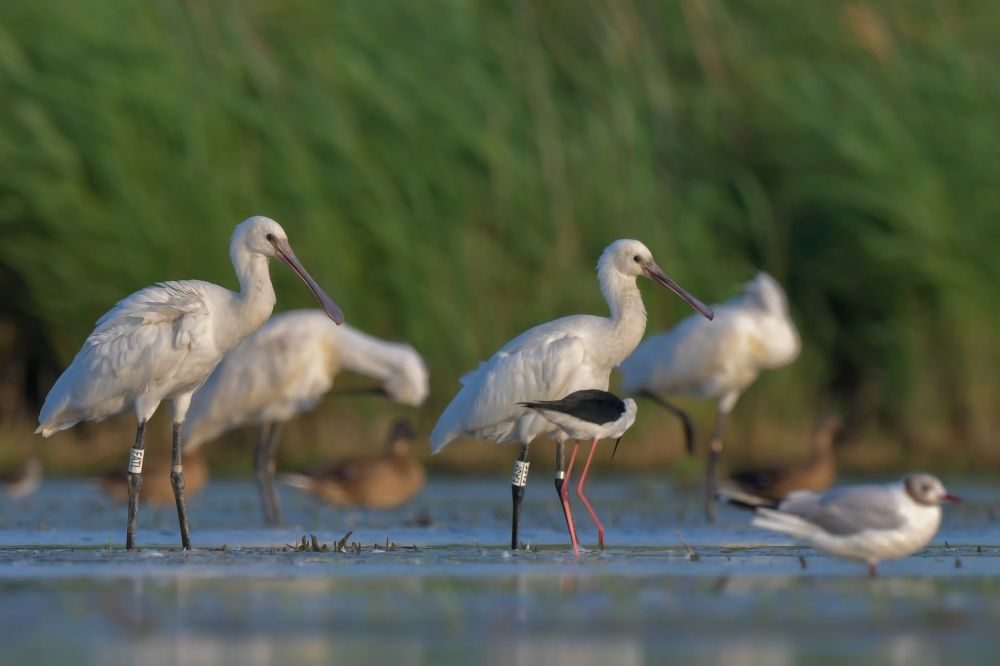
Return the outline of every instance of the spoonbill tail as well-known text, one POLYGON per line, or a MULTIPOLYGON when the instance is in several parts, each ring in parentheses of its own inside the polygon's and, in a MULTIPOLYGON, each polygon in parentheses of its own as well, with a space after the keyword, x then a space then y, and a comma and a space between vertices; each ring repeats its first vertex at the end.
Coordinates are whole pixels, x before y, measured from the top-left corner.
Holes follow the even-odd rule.
POLYGON ((693 452, 694 437, 690 419, 683 411, 661 398, 659 394, 678 395, 716 399, 718 405, 716 425, 710 442, 706 481, 705 507, 708 520, 714 521, 718 459, 723 447, 722 436, 727 418, 740 396, 757 378, 761 370, 788 365, 798 356, 800 345, 798 333, 789 315, 786 297, 778 283, 768 274, 761 272, 745 285, 742 294, 716 308, 717 318, 710 326, 697 317, 689 317, 669 331, 646 339, 621 365, 622 381, 621 390, 627 394, 646 396, 680 417, 684 425, 689 453, 693 452))
POLYGON ((611 310, 610 317, 583 315, 569 316, 534 327, 516 337, 475 370, 459 379, 463 386, 442 414, 431 434, 432 452, 437 453, 452 440, 468 438, 483 439, 496 444, 518 443, 522 447, 515 465, 512 486, 513 509, 511 547, 518 549, 519 513, 527 478, 529 445, 539 435, 556 432, 558 468, 562 466, 565 437, 557 427, 535 411, 518 404, 525 401, 556 400, 581 389, 607 389, 611 370, 634 350, 645 330, 646 313, 636 281, 639 276, 647 277, 672 290, 705 317, 712 319, 713 311, 679 286, 658 267, 647 247, 637 240, 616 240, 604 250, 597 265, 600 288, 611 310))
POLYGON ((580 440, 591 439, 591 448, 576 488, 577 494, 597 527, 599 547, 604 548, 604 529, 583 492, 583 488, 597 443, 603 439, 616 439, 615 451, 622 436, 634 424, 638 405, 630 398, 623 400, 606 391, 592 389, 576 391, 560 400, 519 403, 535 411, 558 428, 565 437, 576 440, 570 458, 568 469, 558 468, 556 472, 556 486, 559 491, 563 510, 575 555, 579 557, 579 547, 568 499, 568 484, 580 440))
POLYGON ((306 474, 283 474, 278 477, 280 481, 321 500, 335 505, 376 509, 393 509, 411 500, 425 485, 426 476, 422 463, 414 457, 415 433, 405 420, 399 420, 391 429, 382 453, 353 457, 338 461, 306 474))
POLYGON ((840 417, 830 416, 823 420, 813 437, 811 454, 808 459, 800 463, 766 468, 745 469, 731 473, 728 478, 720 481, 720 490, 724 487, 735 488, 750 494, 777 501, 782 500, 793 491, 802 490, 821 492, 829 488, 835 481, 837 472, 836 461, 834 454, 834 441, 842 426, 840 417))
POLYGON ((194 397, 185 427, 186 450, 193 450, 233 428, 250 424, 261 426, 255 460, 259 491, 265 519, 270 524, 281 523, 281 511, 274 485, 275 461, 282 425, 297 415, 313 408, 332 387, 336 376, 342 370, 353 371, 379 380, 380 386, 365 392, 377 392, 400 404, 418 406, 428 396, 428 372, 421 356, 409 345, 381 340, 345 325, 336 327, 321 311, 299 310, 276 315, 229 353, 194 397))
POLYGON ((255 215, 237 226, 232 237, 229 253, 240 284, 239 294, 211 283, 194 280, 162 282, 126 297, 99 319, 96 326, 73 361, 55 383, 42 407, 37 432, 46 437, 84 420, 99 420, 132 409, 139 424, 129 463, 129 502, 126 549, 134 550, 139 491, 142 483, 143 438, 147 421, 164 399, 170 404, 173 420, 172 484, 174 489, 183 549, 191 549, 184 497, 184 480, 182 462, 182 428, 193 395, 226 353, 269 318, 276 300, 268 270, 268 258, 276 258, 288 265, 310 288, 328 316, 339 324, 344 319, 341 310, 323 291, 297 259, 280 224, 268 218, 255 215))
POLYGON ((869 564, 869 574, 875 577, 878 561, 909 556, 925 547, 938 531, 941 520, 941 501, 956 502, 960 499, 949 493, 938 479, 928 474, 914 473, 893 484, 846 486, 832 489, 820 494, 807 491, 795 491, 779 504, 761 498, 727 491, 720 494, 736 505, 756 510, 751 525, 801 539, 817 550, 841 558, 864 561, 869 564))

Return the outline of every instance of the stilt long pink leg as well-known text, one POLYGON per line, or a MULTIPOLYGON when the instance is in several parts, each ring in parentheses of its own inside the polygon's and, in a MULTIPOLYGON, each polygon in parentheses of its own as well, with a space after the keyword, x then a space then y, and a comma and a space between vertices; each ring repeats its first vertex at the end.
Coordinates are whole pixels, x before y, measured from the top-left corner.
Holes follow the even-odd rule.
POLYGON ((575 557, 579 557, 579 546, 575 530, 575 527, 570 508, 568 497, 568 493, 571 473, 579 446, 579 441, 575 441, 574 445, 566 471, 564 482, 560 493, 563 510, 572 544, 575 557))
POLYGON ((592 441, 591 449, 586 462, 576 489, 579 497, 584 504, 598 530, 598 538, 599 546, 603 551, 604 545, 604 529, 583 492, 583 488, 589 468, 598 441, 595 437, 592 441))

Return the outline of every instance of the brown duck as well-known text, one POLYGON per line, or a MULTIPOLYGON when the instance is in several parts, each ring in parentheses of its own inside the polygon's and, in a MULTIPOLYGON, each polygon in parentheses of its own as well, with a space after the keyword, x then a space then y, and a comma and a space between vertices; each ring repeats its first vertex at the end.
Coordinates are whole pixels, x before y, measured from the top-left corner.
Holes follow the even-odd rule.
POLYGON ((281 474, 279 480, 286 484, 299 489, 316 498, 335 505, 379 509, 390 509, 400 506, 414 497, 424 486, 426 477, 423 465, 412 455, 416 435, 406 421, 400 420, 393 427, 386 441, 384 453, 348 458, 318 469, 308 474, 281 474))
MULTIPOLYGON (((171 481, 172 458, 168 455, 163 457, 146 458, 143 473, 143 482, 141 492, 141 502, 156 506, 170 506, 176 504, 171 481)), ((185 453, 183 461, 185 497, 189 498, 199 492, 207 483, 209 476, 207 464, 202 456, 197 453, 185 453)), ((108 471, 95 478, 96 484, 116 501, 128 502, 128 472, 123 468, 108 471)))
POLYGON ((36 456, 31 456, 15 469, 0 476, 0 489, 6 498, 12 500, 19 500, 32 494, 40 487, 43 476, 43 469, 40 461, 36 456))
POLYGON ((764 468, 740 470, 730 475, 723 483, 729 490, 734 488, 753 495, 775 501, 779 501, 795 490, 807 490, 819 493, 829 488, 835 481, 837 472, 834 451, 834 442, 843 425, 840 417, 830 416, 822 420, 813 437, 811 454, 807 460, 789 465, 764 468))

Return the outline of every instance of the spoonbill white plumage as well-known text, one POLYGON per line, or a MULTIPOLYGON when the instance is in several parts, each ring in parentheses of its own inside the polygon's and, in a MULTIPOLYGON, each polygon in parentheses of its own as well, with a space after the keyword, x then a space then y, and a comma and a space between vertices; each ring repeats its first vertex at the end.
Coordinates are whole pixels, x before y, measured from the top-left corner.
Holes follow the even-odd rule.
POLYGON ((381 382, 380 392, 396 403, 417 406, 425 400, 429 391, 428 371, 420 354, 409 345, 381 340, 345 325, 336 327, 321 311, 299 310, 276 315, 229 353, 194 396, 185 426, 186 450, 191 451, 235 427, 252 424, 261 426, 255 462, 260 496, 266 523, 281 523, 281 511, 274 485, 275 461, 282 425, 304 411, 311 410, 332 387, 336 376, 343 369, 371 377, 381 382))
POLYGON ((610 316, 574 315, 536 326, 513 339, 479 367, 461 378, 462 387, 441 415, 431 434, 432 451, 436 453, 454 439, 479 438, 496 444, 519 443, 521 448, 515 467, 512 485, 513 510, 511 548, 518 549, 519 511, 527 478, 529 444, 539 435, 556 432, 557 466, 562 467, 564 437, 557 427, 536 412, 517 403, 526 401, 555 400, 581 389, 607 389, 611 370, 633 351, 645 331, 646 313, 635 278, 645 276, 672 290, 708 319, 713 317, 712 310, 681 288, 658 267, 647 247, 637 240, 621 239, 608 246, 599 259, 597 269, 601 290, 611 310, 610 316))
POLYGON ((597 527, 599 547, 604 548, 604 529, 583 492, 583 488, 597 443, 603 439, 616 439, 615 451, 622 436, 634 424, 638 407, 631 397, 624 400, 607 391, 588 389, 573 392, 561 400, 525 402, 520 404, 535 411, 558 428, 566 438, 577 440, 571 453, 568 468, 564 471, 558 468, 556 475, 564 514, 575 555, 579 557, 579 547, 568 499, 568 485, 580 440, 591 439, 591 448, 576 488, 577 494, 597 527))
POLYGON ((803 540, 817 550, 841 558, 864 561, 869 564, 869 574, 875 577, 877 563, 883 560, 908 556, 925 547, 938 531, 941 520, 941 501, 958 502, 959 498, 948 493, 940 480, 928 474, 914 473, 893 484, 845 486, 819 493, 796 491, 779 503, 728 491, 720 494, 736 505, 756 510, 751 525, 803 540))
POLYGON ((762 271, 745 285, 742 294, 715 308, 717 319, 709 326, 698 317, 688 317, 668 332, 648 337, 621 365, 622 380, 621 390, 627 394, 648 396, 680 417, 684 423, 688 450, 693 452, 693 431, 688 416, 678 408, 662 399, 658 394, 679 395, 717 399, 718 411, 715 429, 709 444, 705 502, 707 519, 714 521, 718 458, 723 448, 722 435, 727 418, 741 394, 756 380, 761 370, 780 367, 790 363, 799 355, 800 345, 798 333, 789 315, 786 297, 778 282, 762 271))
POLYGON ((191 549, 183 491, 182 428, 193 395, 225 354, 269 318, 276 299, 269 276, 268 259, 276 258, 287 264, 309 287, 329 317, 340 324, 344 316, 296 258, 280 225, 267 217, 254 216, 237 225, 230 244, 230 256, 240 284, 239 294, 205 281, 190 280, 162 282, 129 295, 102 316, 69 367, 64 371, 48 394, 40 414, 37 432, 46 437, 84 420, 99 420, 132 409, 138 421, 136 439, 129 458, 129 506, 126 549, 134 549, 145 427, 162 400, 170 403, 173 419, 173 468, 171 476, 176 502, 183 549, 191 549))

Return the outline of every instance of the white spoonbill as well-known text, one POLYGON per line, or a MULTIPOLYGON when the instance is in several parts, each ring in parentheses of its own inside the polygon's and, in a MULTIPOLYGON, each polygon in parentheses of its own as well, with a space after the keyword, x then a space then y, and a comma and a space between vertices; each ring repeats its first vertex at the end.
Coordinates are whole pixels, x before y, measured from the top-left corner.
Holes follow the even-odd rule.
POLYGON ((312 409, 331 388, 338 373, 346 369, 381 381, 379 392, 398 404, 417 406, 425 400, 429 391, 428 371, 421 355, 408 344, 384 341, 345 325, 336 327, 321 311, 299 310, 276 315, 229 353, 194 396, 185 426, 186 451, 190 451, 234 428, 251 424, 261 426, 255 460, 259 491, 266 523, 281 523, 281 512, 274 486, 275 460, 282 425, 299 414, 312 409))
POLYGON ((883 560, 908 556, 925 547, 938 531, 941 520, 940 502, 945 501, 956 502, 960 499, 948 493, 939 479, 926 473, 914 473, 893 484, 845 486, 818 493, 798 490, 779 503, 737 492, 727 491, 720 494, 739 506, 755 509, 752 525, 803 540, 819 551, 842 558, 862 561, 869 564, 869 575, 876 576, 876 564, 883 560))
POLYGON ((175 495, 183 549, 191 549, 183 491, 182 428, 193 395, 226 353, 269 318, 276 300, 268 270, 268 258, 276 258, 287 264, 308 285, 330 318, 342 323, 343 314, 294 256, 282 226, 267 217, 254 216, 237 225, 231 241, 230 256, 241 287, 239 294, 211 283, 194 280, 162 282, 129 295, 98 320, 96 327, 72 362, 52 387, 42 408, 37 432, 45 437, 85 420, 99 420, 132 409, 139 423, 129 465, 129 503, 126 548, 134 550, 139 491, 142 481, 143 436, 147 422, 164 399, 170 404, 173 418, 173 468, 171 477, 175 495))
POLYGON ((710 326, 697 317, 688 317, 668 332, 652 336, 644 341, 619 367, 623 377, 621 390, 627 394, 647 396, 677 415, 683 420, 689 452, 693 451, 693 429, 687 414, 661 398, 658 394, 679 395, 717 399, 718 415, 710 444, 706 479, 706 514, 710 522, 714 520, 718 458, 723 448, 722 435, 727 418, 741 394, 754 382, 762 370, 787 365, 798 356, 800 345, 798 333, 789 315, 786 297, 778 283, 768 274, 761 272, 746 284, 741 295, 715 308, 717 319, 710 326))
POLYGON ((534 410, 557 427, 564 437, 577 440, 571 453, 568 467, 565 471, 557 469, 557 479, 564 480, 560 492, 563 510, 575 555, 579 557, 579 547, 569 503, 567 486, 579 446, 580 440, 591 439, 591 448, 576 488, 577 493, 598 529, 598 541, 600 549, 604 548, 604 529, 583 492, 583 488, 597 443, 603 439, 616 439, 615 452, 622 436, 634 423, 638 407, 631 397, 624 400, 607 391, 588 389, 573 392, 561 400, 526 402, 520 404, 534 410))
MULTIPOLYGON (((712 319, 712 310, 672 281, 656 264, 649 249, 638 240, 616 240, 604 250, 597 265, 600 288, 611 310, 610 317, 583 315, 569 316, 534 327, 512 340, 478 368, 461 378, 462 387, 442 414, 431 434, 432 451, 436 453, 454 439, 479 438, 498 444, 517 443, 522 446, 515 466, 512 486, 513 508, 511 548, 518 549, 519 512, 527 477, 529 445, 538 435, 557 432, 557 467, 562 470, 564 436, 556 426, 534 411, 519 404, 526 401, 555 400, 581 389, 607 389, 611 372, 637 345, 645 330, 646 313, 635 278, 645 276, 672 290, 707 318, 712 319)), ((561 483, 557 477, 556 486, 562 498, 561 483)))

